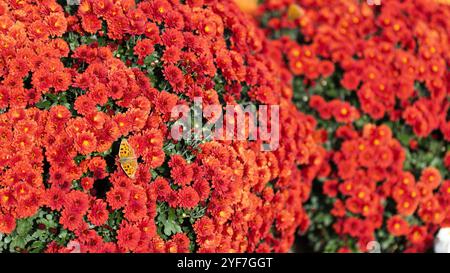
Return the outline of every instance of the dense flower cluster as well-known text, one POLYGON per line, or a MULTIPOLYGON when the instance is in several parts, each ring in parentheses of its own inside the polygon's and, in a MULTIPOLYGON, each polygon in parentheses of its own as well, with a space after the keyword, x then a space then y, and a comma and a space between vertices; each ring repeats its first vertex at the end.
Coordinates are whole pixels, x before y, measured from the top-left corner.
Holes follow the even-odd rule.
MULTIPOLYGON (((438 229, 450 226, 450 164, 449 75, 450 7, 442 1, 415 0, 411 1, 385 0, 378 6, 355 0, 312 1, 306 0, 235 0, 244 11, 254 16, 261 28, 232 1, 206 0, 82 0, 78 3, 53 0, 0 0, 0 252, 72 252, 74 247, 82 252, 282 252, 290 250, 297 234, 304 234, 307 244, 300 249, 317 251, 366 252, 378 241, 383 252, 422 252, 429 251, 438 229), (264 140, 233 140, 220 138, 223 128, 216 128, 220 136, 177 140, 172 131, 178 118, 172 110, 183 105, 192 111, 199 97, 203 106, 227 106, 245 104, 279 106, 280 142, 273 151, 262 151, 264 140), (129 156, 122 156, 124 142, 131 151, 129 156)), ((225 125, 233 125, 233 133, 248 136, 249 132, 235 126, 241 119, 224 116, 225 125)), ((255 120, 270 127, 276 115, 268 114, 255 120)), ((202 118, 206 123, 219 118, 211 114, 202 118)), ((245 115, 244 123, 251 124, 253 118, 245 115)))
POLYGON ((411 1, 383 0, 379 6, 369 5, 364 1, 343 0, 323 1, 297 0, 265 0, 259 5, 256 18, 280 53, 271 56, 291 73, 283 77, 294 84, 294 100, 301 111, 313 114, 322 130, 320 134, 329 153, 315 185, 311 200, 306 207, 311 219, 311 226, 305 237, 310 245, 298 247, 306 251, 369 251, 374 242, 380 242, 381 251, 393 252, 406 251, 429 251, 438 228, 449 227, 448 197, 449 177, 448 129, 450 40, 450 7, 436 1, 415 0, 411 1))
POLYGON ((321 165, 324 152, 316 135, 314 119, 299 112, 291 101, 293 86, 282 78, 287 73, 268 57, 276 52, 249 17, 244 16, 233 3, 213 0, 153 0, 145 1, 81 0, 80 5, 62 6, 54 0, 36 1, 1 0, 0 5, 0 52, 1 58, 0 119, 0 233, 13 236, 9 251, 27 251, 70 252, 68 245, 78 244, 82 252, 219 252, 287 251, 292 245, 297 229, 305 230, 309 222, 302 205, 308 198, 312 182, 321 165), (178 142, 170 139, 171 111, 175 105, 190 105, 194 97, 201 97, 205 104, 233 104, 252 101, 256 103, 281 106, 280 121, 281 128, 280 147, 274 152, 261 152, 259 141, 228 141, 178 142), (135 179, 129 178, 122 169, 117 156, 119 142, 126 138, 135 151, 139 163, 135 179))
MULTIPOLYGON (((435 232, 440 225, 446 226, 450 224, 449 198, 450 194, 450 181, 443 182, 443 178, 438 170, 432 167, 424 169, 417 181, 414 174, 403 170, 405 158, 405 152, 400 143, 393 138, 390 128, 384 125, 378 127, 367 123, 360 133, 348 127, 342 127, 337 130, 336 137, 343 139, 341 149, 333 154, 333 162, 336 166, 337 172, 323 183, 323 192, 327 197, 332 199, 332 208, 330 213, 336 218, 332 227, 338 235, 344 237, 349 236, 356 239, 359 251, 365 251, 369 242, 376 240, 377 229, 385 228, 393 237, 407 237, 406 251, 422 252, 428 249, 433 241, 435 232)), ((344 247, 341 251, 348 249, 344 247)))
POLYGON ((380 120, 387 116, 394 121, 402 119, 414 129, 414 133, 421 137, 429 136, 435 129, 440 129, 446 139, 450 141, 449 124, 447 119, 448 101, 448 81, 447 64, 450 58, 449 39, 449 8, 427 0, 404 1, 392 0, 385 0, 378 10, 364 3, 360 4, 356 1, 337 0, 324 2, 287 0, 283 1, 273 1, 267 0, 261 8, 262 12, 282 11, 282 18, 274 17, 267 20, 267 31, 276 33, 283 30, 299 28, 301 35, 295 40, 286 37, 282 38, 282 49, 288 60, 289 68, 294 75, 301 76, 310 81, 314 81, 320 77, 329 77, 336 69, 343 74, 339 83, 350 92, 355 92, 360 105, 360 110, 375 120, 380 120), (289 8, 290 4, 297 4, 302 8, 301 16, 289 17, 289 8))

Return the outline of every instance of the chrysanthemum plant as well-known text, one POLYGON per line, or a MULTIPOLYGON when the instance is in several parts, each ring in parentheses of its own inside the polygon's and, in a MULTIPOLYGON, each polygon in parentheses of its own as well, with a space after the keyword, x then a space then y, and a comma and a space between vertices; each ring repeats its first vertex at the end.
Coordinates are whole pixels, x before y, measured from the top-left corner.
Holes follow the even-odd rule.
MULTIPOLYGON (((277 52, 249 17, 243 14, 231 1, 201 0, 162 0, 134 1, 92 0, 70 1, 40 0, 18 1, 0 0, 0 7, 0 84, 0 252, 286 252, 294 242, 296 231, 308 228, 308 218, 302 204, 308 199, 312 180, 320 167, 323 151, 316 133, 314 119, 299 112, 292 102, 292 85, 284 79, 287 71, 270 58, 277 52), (257 106, 266 105, 279 106, 280 144, 267 150, 260 139, 251 140, 210 138, 178 139, 172 130, 178 117, 173 115, 173 108, 192 105, 195 98, 200 98, 204 106, 252 103, 257 106)), ((270 124, 272 115, 257 118, 260 123, 270 124)), ((218 117, 204 116, 203 122, 218 117)), ((233 117, 225 121, 234 124, 237 120, 233 117)))
POLYGON ((448 101, 450 51, 448 38, 450 7, 430 1, 382 1, 380 6, 369 5, 363 1, 296 1, 292 0, 276 1, 262 1, 257 18, 267 34, 279 48, 278 62, 291 71, 294 88, 294 100, 301 111, 315 115, 329 154, 319 177, 314 183, 312 197, 306 207, 311 219, 311 227, 300 240, 300 251, 348 252, 422 252, 432 250, 435 232, 450 225, 450 209, 449 153, 449 138, 448 101))

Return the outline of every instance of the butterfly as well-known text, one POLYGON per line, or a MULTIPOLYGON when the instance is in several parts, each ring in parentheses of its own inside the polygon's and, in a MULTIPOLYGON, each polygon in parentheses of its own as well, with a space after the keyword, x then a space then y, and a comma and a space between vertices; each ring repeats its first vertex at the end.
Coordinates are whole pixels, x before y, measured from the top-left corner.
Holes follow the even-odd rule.
POLYGON ((304 11, 299 5, 295 4, 291 4, 288 9, 287 15, 289 20, 294 21, 300 18, 304 15, 304 11))
POLYGON ((256 11, 258 7, 258 1, 256 0, 235 0, 235 2, 244 13, 250 14, 254 14, 256 11))
POLYGON ((137 158, 133 149, 126 139, 123 139, 120 144, 119 153, 119 161, 123 170, 129 178, 134 179, 138 166, 137 158))

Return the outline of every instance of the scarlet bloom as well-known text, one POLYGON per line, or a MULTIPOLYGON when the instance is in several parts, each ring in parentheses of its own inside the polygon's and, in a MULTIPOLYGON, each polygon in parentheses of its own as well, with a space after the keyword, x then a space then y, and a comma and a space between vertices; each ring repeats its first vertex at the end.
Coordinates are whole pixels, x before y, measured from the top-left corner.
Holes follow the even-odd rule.
POLYGON ((420 178, 420 182, 422 182, 427 185, 432 189, 436 189, 440 184, 442 180, 442 177, 440 173, 436 168, 430 167, 423 170, 422 174, 420 178))
POLYGON ((178 101, 178 97, 174 94, 169 93, 165 91, 161 91, 158 95, 155 102, 155 107, 158 112, 160 112, 164 119, 164 120, 168 120, 170 118, 171 112, 174 106, 176 106, 178 101))
POLYGON ((65 200, 65 208, 74 212, 78 212, 82 215, 86 213, 89 207, 89 204, 88 195, 80 191, 72 191, 66 195, 65 200))
POLYGON ((397 236, 403 236, 408 234, 409 230, 409 225, 402 217, 397 215, 390 218, 389 219, 387 223, 387 226, 388 230, 392 235, 397 236))
POLYGON ((9 214, 4 214, 0 213, 0 233, 9 234, 13 232, 16 226, 16 222, 14 218, 9 214))
POLYGON ((330 197, 336 197, 338 193, 338 181, 334 180, 329 180, 325 182, 324 181, 323 190, 324 194, 328 195, 330 197))
POLYGON ((79 96, 75 102, 74 109, 79 113, 86 116, 96 111, 96 105, 95 100, 86 95, 81 95, 83 96, 79 96))
POLYGON ((131 131, 132 125, 132 124, 129 118, 126 114, 119 114, 115 116, 113 118, 116 123, 119 130, 122 135, 129 135, 127 134, 131 131))
POLYGON ((106 177, 107 176, 106 167, 107 166, 106 162, 103 158, 99 157, 93 157, 88 163, 88 169, 93 173, 93 177, 96 179, 102 179, 106 177))
POLYGON ((363 223, 364 224, 362 220, 354 217, 349 217, 344 220, 343 232, 352 236, 353 237, 357 237, 361 234, 359 232, 362 227, 363 223))
POLYGON ((173 155, 169 164, 171 168, 171 176, 173 179, 175 184, 182 185, 186 185, 190 184, 193 178, 193 170, 191 165, 187 164, 184 158, 179 155, 173 155))
POLYGON ((330 105, 333 116, 336 120, 338 122, 346 123, 350 123, 359 118, 359 112, 353 107, 349 104, 349 103, 337 100, 332 100, 334 101, 331 101, 329 105, 330 105))
POLYGON ((166 248, 166 252, 169 253, 176 253, 178 252, 178 248, 176 243, 172 241, 168 241, 165 246, 166 248))
POLYGON ((207 237, 214 234, 215 229, 214 222, 208 217, 204 216, 195 222, 194 226, 193 226, 196 233, 199 238, 202 238, 207 237))
POLYGON ((184 38, 180 31, 179 31, 175 29, 166 29, 164 33, 162 34, 161 38, 164 45, 168 47, 173 46, 177 47, 178 48, 183 48, 184 46, 184 38))
POLYGON ((186 234, 182 233, 176 233, 172 238, 167 244, 169 245, 169 252, 173 252, 171 251, 170 250, 170 246, 173 242, 176 247, 177 253, 185 253, 189 252, 189 247, 190 241, 186 234))
POLYGON ((78 134, 75 139, 75 147, 79 153, 86 155, 91 153, 95 151, 96 149, 96 140, 95 136, 92 132, 86 131, 78 134))
POLYGON ((202 201, 206 200, 209 196, 211 191, 211 188, 209 182, 205 179, 199 179, 195 180, 192 186, 197 192, 201 201, 202 201))
POLYGON ((309 102, 310 107, 320 112, 327 106, 327 103, 323 97, 316 95, 314 95, 310 97, 310 101, 309 102))
POLYGON ((443 184, 440 189, 444 196, 449 200, 450 200, 450 180, 446 180, 443 184))
POLYGON ((83 178, 82 178, 80 182, 81 184, 81 185, 85 191, 88 191, 92 189, 94 184, 94 179, 90 177, 85 177, 83 178))
POLYGON ((155 237, 156 233, 156 228, 157 230, 155 223, 152 218, 145 217, 145 218, 140 221, 139 220, 138 226, 142 233, 142 238, 148 239, 148 240, 155 237))
POLYGON ((117 235, 118 243, 117 241, 118 246, 122 248, 126 251, 132 251, 136 249, 138 245, 140 239, 141 233, 138 227, 128 223, 123 223, 125 224, 122 224, 120 229, 118 230, 117 235))
POLYGON ((46 18, 46 24, 48 28, 47 30, 49 31, 50 35, 55 36, 60 36, 64 34, 67 28, 67 22, 63 15, 59 13, 53 13, 46 18))
POLYGON ((178 92, 182 91, 184 88, 184 80, 182 71, 177 67, 173 65, 168 65, 164 70, 164 75, 167 80, 175 91, 178 92))
POLYGON ((152 186, 155 190, 158 197, 158 199, 165 201, 168 197, 172 190, 167 180, 161 177, 156 178, 152 184, 151 183, 152 186))
POLYGON ((158 26, 155 23, 149 22, 148 21, 145 27, 145 36, 154 43, 160 43, 160 39, 159 30, 158 26))
POLYGON ((152 168, 156 168, 160 166, 164 163, 165 155, 163 150, 161 149, 163 148, 153 148, 145 154, 143 155, 144 159, 149 165, 152 168))
POLYGON ((126 203, 127 202, 129 197, 129 193, 126 189, 120 188, 112 188, 107 194, 107 201, 110 207, 114 209, 118 209, 123 207, 126 203))
POLYGON ((173 47, 168 47, 164 52, 162 59, 164 62, 169 64, 173 64, 177 63, 180 59, 181 55, 181 52, 179 48, 175 47, 171 46, 173 47))
POLYGON ((415 199, 410 197, 406 197, 404 198, 403 198, 397 202, 397 210, 399 214, 406 216, 412 215, 415 211, 417 209, 418 203, 417 199, 415 199))
POLYGON ((448 151, 445 155, 444 160, 444 164, 446 168, 450 170, 450 151, 448 151))
POLYGON ((70 110, 63 106, 55 106, 50 109, 50 117, 51 121, 57 124, 61 125, 68 121, 70 119, 71 115, 70 110))
POLYGON ((343 78, 341 81, 342 86, 350 90, 356 90, 360 82, 361 77, 356 74, 357 73, 353 71, 349 71, 345 73, 343 78))
POLYGON ((106 203, 104 201, 100 200, 96 200, 91 206, 88 213, 88 220, 93 224, 97 226, 100 226, 104 224, 108 219, 109 215, 108 211, 106 207, 106 203))
POLYGON ((412 244, 418 245, 422 244, 426 240, 427 232, 425 227, 423 226, 412 226, 410 230, 407 237, 409 242, 414 243, 412 244))
POLYGON ((161 131, 156 129, 151 129, 143 132, 143 139, 142 137, 143 142, 142 144, 145 148, 149 149, 156 148, 162 148, 164 139, 161 131))
POLYGON ((332 75, 335 69, 333 63, 329 61, 322 61, 324 62, 320 62, 319 66, 319 70, 321 74, 324 78, 326 78, 332 75))
POLYGON ((93 1, 92 3, 92 7, 95 13, 101 15, 105 15, 110 11, 113 6, 112 1, 108 0, 99 0, 97 1, 93 1))
POLYGON ((56 210, 60 210, 63 206, 65 202, 65 195, 64 191, 57 187, 52 187, 46 192, 45 203, 48 206, 52 209, 56 210))
POLYGON ((142 60, 146 57, 150 55, 154 52, 154 42, 149 39, 145 39, 137 42, 135 48, 134 46, 134 51, 137 56, 138 56, 140 60, 142 60))
POLYGON ((124 210, 124 214, 127 219, 134 222, 141 220, 146 216, 147 212, 147 208, 145 204, 145 200, 135 199, 138 198, 133 196, 126 205, 124 210))
POLYGON ((184 187, 177 192, 178 196, 178 198, 179 206, 183 208, 193 208, 197 205, 199 201, 199 197, 197 192, 191 187, 184 187))
POLYGON ((63 226, 65 228, 72 231, 75 231, 79 229, 83 226, 84 222, 81 214, 77 211, 72 211, 68 209, 64 209, 61 214, 60 222, 63 226))

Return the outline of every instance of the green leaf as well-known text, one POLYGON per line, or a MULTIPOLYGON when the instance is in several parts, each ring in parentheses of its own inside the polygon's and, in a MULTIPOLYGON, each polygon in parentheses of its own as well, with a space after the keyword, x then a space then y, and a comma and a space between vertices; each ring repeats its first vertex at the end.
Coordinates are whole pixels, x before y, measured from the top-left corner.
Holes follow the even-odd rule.
POLYGON ((47 110, 51 107, 52 103, 50 101, 44 100, 45 101, 41 101, 35 104, 36 107, 42 110, 47 110))
POLYGON ((18 220, 17 223, 16 231, 18 235, 25 235, 29 233, 29 232, 32 228, 32 223, 30 220, 26 219, 21 219, 23 220, 18 220))
POLYGON ((41 241, 35 241, 31 244, 30 248, 30 252, 33 253, 38 253, 42 252, 42 250, 46 247, 46 243, 41 241))
POLYGON ((12 252, 17 252, 25 248, 25 246, 27 242, 25 238, 26 237, 18 236, 14 238, 14 239, 11 243, 9 247, 9 250, 12 252))

